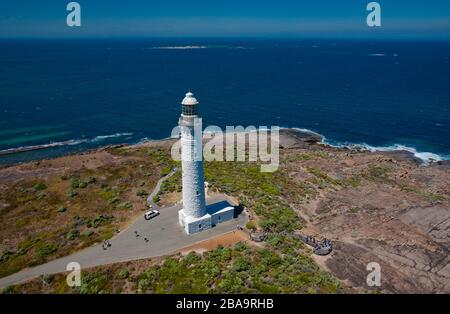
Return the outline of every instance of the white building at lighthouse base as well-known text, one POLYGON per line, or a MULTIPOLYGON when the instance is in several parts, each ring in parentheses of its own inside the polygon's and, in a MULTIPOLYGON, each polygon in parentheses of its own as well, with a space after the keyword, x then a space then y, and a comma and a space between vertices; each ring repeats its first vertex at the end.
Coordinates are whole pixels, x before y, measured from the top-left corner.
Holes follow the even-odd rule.
POLYGON ((178 212, 179 221, 180 225, 184 227, 185 231, 187 234, 191 234, 203 231, 211 228, 212 226, 212 218, 210 214, 206 214, 203 216, 197 218, 195 217, 185 215, 183 209, 178 212))
POLYGON ((182 209, 178 212, 179 224, 184 227, 186 233, 191 234, 203 231, 211 228, 220 223, 233 219, 235 214, 235 208, 226 201, 216 203, 212 204, 206 206, 206 214, 200 217, 193 217, 185 214, 185 211, 182 209))

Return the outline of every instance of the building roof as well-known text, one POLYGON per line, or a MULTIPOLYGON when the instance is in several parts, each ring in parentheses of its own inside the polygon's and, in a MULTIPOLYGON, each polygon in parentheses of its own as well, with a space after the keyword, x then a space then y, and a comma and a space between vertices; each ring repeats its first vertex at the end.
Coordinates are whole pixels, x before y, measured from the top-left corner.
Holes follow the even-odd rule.
POLYGON ((206 210, 208 214, 212 215, 217 214, 230 210, 234 210, 234 207, 230 205, 231 204, 227 201, 225 200, 219 202, 207 205, 206 206, 206 210))
POLYGON ((197 99, 195 98, 193 93, 189 91, 190 92, 186 93, 185 97, 182 101, 182 105, 197 105, 198 103, 197 99))

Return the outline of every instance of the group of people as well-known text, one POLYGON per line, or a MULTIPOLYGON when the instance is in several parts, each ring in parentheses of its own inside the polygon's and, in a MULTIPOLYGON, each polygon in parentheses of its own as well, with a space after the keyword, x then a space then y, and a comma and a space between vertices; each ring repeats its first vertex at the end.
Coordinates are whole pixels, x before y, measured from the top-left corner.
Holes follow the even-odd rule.
MULTIPOLYGON (((134 233, 136 237, 136 238, 140 237, 140 235, 135 229, 134 233)), ((146 243, 150 242, 149 241, 149 239, 148 238, 144 236, 144 238, 143 238, 146 243)))
MULTIPOLYGON (((107 250, 110 246, 111 248, 111 242, 108 240, 104 240, 102 244, 102 246, 103 250, 107 250)), ((140 237, 140 234, 136 231, 134 231, 134 233, 136 237, 136 238, 140 237)), ((146 243, 150 242, 149 241, 149 237, 148 239, 145 235, 143 238, 146 243)))
POLYGON ((306 235, 305 238, 305 242, 306 242, 312 246, 315 247, 332 247, 332 241, 326 238, 320 242, 316 241, 316 240, 314 237, 306 235))
POLYGON ((111 247, 111 244, 109 240, 104 240, 102 246, 103 250, 105 250, 109 247, 111 247))
POLYGON ((332 252, 332 241, 325 238, 322 242, 318 243, 314 246, 314 253, 318 255, 326 255, 332 252))
POLYGON ((314 246, 316 245, 316 241, 314 237, 306 235, 306 237, 305 241, 308 243, 313 245, 314 246))
POLYGON ((331 249, 332 245, 332 241, 328 239, 325 238, 322 242, 321 245, 323 246, 330 247, 331 249))

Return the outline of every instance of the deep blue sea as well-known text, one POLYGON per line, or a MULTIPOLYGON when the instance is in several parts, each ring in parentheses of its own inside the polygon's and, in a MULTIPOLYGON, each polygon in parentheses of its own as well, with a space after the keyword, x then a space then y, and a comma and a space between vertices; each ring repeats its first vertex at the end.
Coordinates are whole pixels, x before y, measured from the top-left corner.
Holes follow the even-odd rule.
POLYGON ((373 149, 407 148, 421 156, 449 159, 450 153, 450 41, 278 40, 223 39, 169 40, 137 40, 42 40, 0 41, 0 151, 15 148, 64 142, 61 146, 0 157, 1 164, 51 157, 113 143, 135 143, 145 139, 157 139, 169 137, 180 113, 180 102, 188 89, 192 90, 200 103, 199 110, 205 125, 243 125, 293 127, 312 130, 325 136, 326 142, 336 145, 364 144, 373 149), (436 155, 420 154, 428 152, 436 155))

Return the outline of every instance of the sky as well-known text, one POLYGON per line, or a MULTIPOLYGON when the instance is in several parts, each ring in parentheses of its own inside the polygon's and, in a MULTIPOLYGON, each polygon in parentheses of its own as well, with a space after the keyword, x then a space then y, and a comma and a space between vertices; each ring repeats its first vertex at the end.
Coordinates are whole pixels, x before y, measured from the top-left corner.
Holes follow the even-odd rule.
POLYGON ((77 0, 81 7, 81 27, 68 27, 66 23, 68 0, 0 0, 0 38, 79 38, 186 37, 265 37, 294 38, 298 37, 341 38, 403 38, 450 39, 450 0, 389 0, 377 1, 381 6, 382 27, 367 27, 366 18, 369 12, 365 9, 370 0, 126 0, 77 0))

